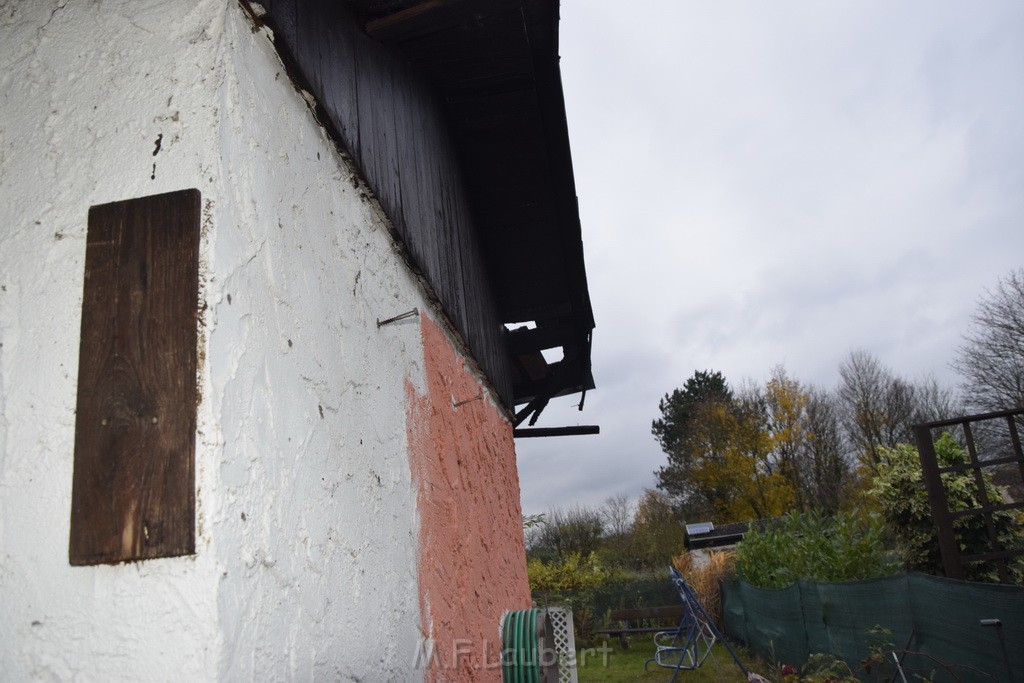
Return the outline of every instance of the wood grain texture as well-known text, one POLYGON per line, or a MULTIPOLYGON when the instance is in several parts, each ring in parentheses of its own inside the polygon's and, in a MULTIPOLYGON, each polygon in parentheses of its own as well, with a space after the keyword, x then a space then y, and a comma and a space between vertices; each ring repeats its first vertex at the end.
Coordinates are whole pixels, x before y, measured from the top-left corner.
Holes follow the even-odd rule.
POLYGON ((69 555, 71 565, 113 563, 194 553, 197 329, 200 191, 192 189, 91 207, 89 212, 82 314, 69 555))
MULTIPOLYGON (((293 69, 296 80, 312 91, 343 146, 349 151, 389 218, 394 237, 405 245, 407 258, 425 277, 448 316, 508 407, 513 406, 512 375, 503 340, 504 328, 489 276, 472 204, 445 109, 444 98, 403 53, 368 36, 353 11, 354 5, 333 0, 270 0, 264 3, 277 38, 275 45, 293 69)), ((462 0, 422 8, 435 21, 448 16, 460 5, 463 12, 474 3, 462 0)), ((423 26, 418 18, 411 24, 402 23, 402 31, 417 34, 423 26)), ((449 27, 445 34, 460 34, 458 27, 449 27)), ((429 53, 434 44, 422 47, 429 53)))

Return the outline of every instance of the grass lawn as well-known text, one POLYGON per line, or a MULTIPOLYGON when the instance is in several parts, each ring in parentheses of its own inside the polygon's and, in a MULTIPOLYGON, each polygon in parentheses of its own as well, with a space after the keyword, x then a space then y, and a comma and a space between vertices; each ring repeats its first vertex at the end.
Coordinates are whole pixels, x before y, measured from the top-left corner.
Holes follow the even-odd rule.
MULTIPOLYGON (((617 638, 598 642, 588 651, 581 651, 577 658, 578 683, 623 683, 637 681, 669 681, 674 671, 652 665, 649 671, 645 672, 643 663, 654 655, 655 650, 652 639, 648 637, 637 637, 632 639, 628 650, 621 650, 617 638), (603 645, 608 649, 602 653, 603 645)), ((676 680, 685 683, 708 683, 721 681, 745 683, 746 678, 721 643, 717 643, 710 654, 699 669, 681 671, 676 680)), ((740 651, 739 656, 747 667, 756 666, 747 653, 740 651)))

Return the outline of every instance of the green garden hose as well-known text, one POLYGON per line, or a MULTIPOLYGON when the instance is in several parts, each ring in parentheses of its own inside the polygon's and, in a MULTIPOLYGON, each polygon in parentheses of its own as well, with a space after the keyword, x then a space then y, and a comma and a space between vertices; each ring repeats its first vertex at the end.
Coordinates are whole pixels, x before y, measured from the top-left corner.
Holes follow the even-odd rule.
POLYGON ((502 673, 502 679, 503 683, 511 683, 511 670, 508 664, 508 654, 511 650, 511 638, 510 617, 511 613, 507 613, 503 619, 501 631, 502 633, 502 649, 501 653, 502 673))
POLYGON ((509 611, 505 617, 502 629, 502 638, 504 650, 502 658, 503 672, 503 683, 540 683, 540 673, 537 643, 537 623, 538 609, 509 611))
POLYGON ((529 665, 526 670, 527 677, 527 683, 540 683, 539 660, 539 654, 537 644, 537 634, 536 630, 538 609, 529 609, 526 617, 527 625, 527 661, 529 665))

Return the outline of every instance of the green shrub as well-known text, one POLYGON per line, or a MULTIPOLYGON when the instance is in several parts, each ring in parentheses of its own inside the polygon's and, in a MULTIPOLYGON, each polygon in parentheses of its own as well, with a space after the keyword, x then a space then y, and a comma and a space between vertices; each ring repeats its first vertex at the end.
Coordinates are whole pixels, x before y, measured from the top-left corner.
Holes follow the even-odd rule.
POLYGON ((750 584, 767 588, 788 586, 800 578, 823 582, 839 582, 885 576, 897 570, 897 562, 886 550, 883 543, 883 529, 881 521, 874 516, 858 516, 843 512, 829 517, 816 512, 791 513, 769 523, 763 530, 751 529, 737 547, 737 573, 750 584))
POLYGON ((594 588, 615 579, 615 571, 605 568, 600 564, 596 553, 582 554, 578 552, 572 552, 564 560, 545 562, 537 557, 528 561, 527 570, 531 592, 537 593, 594 588))
MULTIPOLYGON (((544 561, 535 557, 527 562, 528 577, 533 598, 540 606, 559 605, 568 607, 572 610, 576 638, 579 643, 589 643, 602 618, 608 610, 609 595, 630 595, 628 580, 636 576, 617 568, 610 567, 602 562, 599 554, 573 552, 560 561, 544 561)), ((661 584, 670 595, 670 586, 666 575, 661 584)), ((632 605, 617 605, 613 608, 632 605)))
MULTIPOLYGON (((944 575, 942 559, 917 449, 910 444, 901 444, 892 449, 880 448, 881 460, 870 493, 878 501, 889 532, 908 569, 936 575, 944 575)), ((973 471, 946 472, 940 475, 949 509, 954 512, 981 507, 981 500, 973 471)), ((963 554, 985 553, 991 550, 986 520, 981 514, 957 517, 953 523, 955 538, 963 554)), ((1012 511, 992 512, 991 519, 999 544, 1005 548, 1016 548, 1024 545, 1019 518, 1012 511)), ((944 433, 933 443, 939 467, 963 465, 970 463, 969 454, 950 434, 944 433)), ((964 567, 967 580, 997 582, 998 574, 992 563, 965 563, 964 567)), ((999 503, 1003 498, 988 472, 981 475, 989 502, 999 503)), ((1024 583, 1024 557, 1010 560, 1011 579, 1018 584, 1024 583)))

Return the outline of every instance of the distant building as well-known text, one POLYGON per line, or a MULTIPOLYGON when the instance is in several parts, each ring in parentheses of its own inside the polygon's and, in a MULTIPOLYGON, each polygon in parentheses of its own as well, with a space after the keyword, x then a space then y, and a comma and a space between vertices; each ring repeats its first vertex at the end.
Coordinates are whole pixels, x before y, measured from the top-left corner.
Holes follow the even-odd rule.
POLYGON ((101 3, 7 2, 0 25, 0 536, 0 650, 4 679, 115 680, 500 680, 498 628, 503 611, 529 607, 513 432, 555 397, 591 389, 590 338, 593 327, 559 70, 557 1, 283 0, 227 2, 106 0, 101 3), (565 359, 548 364, 540 351, 560 347, 565 359))
POLYGON ((687 524, 685 530, 684 546, 689 550, 702 549, 713 549, 732 548, 741 540, 749 528, 750 522, 739 522, 716 526, 710 522, 687 524))
POLYGON ((706 562, 711 550, 733 550, 753 525, 763 528, 765 521, 759 520, 751 522, 739 522, 715 526, 712 522, 693 523, 685 525, 684 546, 693 556, 699 564, 706 562))

